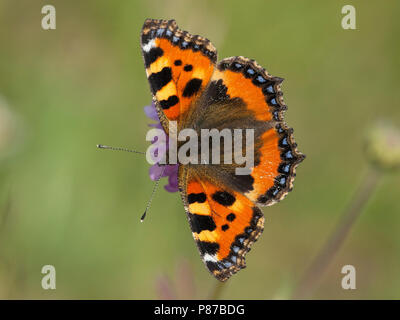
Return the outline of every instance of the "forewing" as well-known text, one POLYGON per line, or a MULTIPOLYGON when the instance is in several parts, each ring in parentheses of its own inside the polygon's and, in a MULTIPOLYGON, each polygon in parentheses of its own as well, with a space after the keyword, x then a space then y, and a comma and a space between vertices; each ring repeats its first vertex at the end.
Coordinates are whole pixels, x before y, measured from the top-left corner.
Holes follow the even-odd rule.
POLYGON ((209 40, 197 35, 192 35, 185 31, 179 29, 174 20, 163 20, 147 19, 143 26, 141 34, 141 45, 144 62, 148 79, 153 96, 156 103, 161 122, 166 130, 168 129, 167 120, 174 120, 179 121, 191 106, 193 101, 201 94, 208 82, 213 72, 217 56, 216 50, 209 40))
POLYGON ((235 190, 240 192, 254 202, 261 205, 270 205, 284 198, 288 192, 292 189, 297 165, 305 158, 297 149, 297 145, 294 141, 293 130, 287 126, 284 120, 284 112, 287 108, 283 101, 280 85, 283 79, 269 75, 266 71, 253 60, 242 57, 233 57, 224 59, 218 63, 211 78, 210 83, 202 95, 201 99, 206 105, 202 114, 197 119, 203 127, 232 128, 255 128, 255 161, 250 174, 242 176, 236 174, 233 166, 221 166, 213 169, 225 183, 235 190))

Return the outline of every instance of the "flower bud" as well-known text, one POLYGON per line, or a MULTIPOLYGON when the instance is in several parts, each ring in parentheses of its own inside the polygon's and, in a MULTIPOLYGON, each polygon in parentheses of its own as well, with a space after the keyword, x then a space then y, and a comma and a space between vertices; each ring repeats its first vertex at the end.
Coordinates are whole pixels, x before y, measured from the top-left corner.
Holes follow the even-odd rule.
POLYGON ((385 121, 381 121, 371 128, 367 134, 365 149, 368 159, 378 168, 384 170, 391 170, 400 168, 400 128, 389 122, 385 121))

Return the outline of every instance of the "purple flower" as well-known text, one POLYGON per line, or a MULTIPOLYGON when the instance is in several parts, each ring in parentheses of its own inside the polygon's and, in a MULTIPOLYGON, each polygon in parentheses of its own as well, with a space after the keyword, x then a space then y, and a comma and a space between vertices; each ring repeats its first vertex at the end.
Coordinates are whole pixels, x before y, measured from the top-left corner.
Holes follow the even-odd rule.
MULTIPOLYGON (((178 164, 174 165, 167 165, 163 172, 162 177, 168 177, 168 184, 163 187, 169 192, 178 192, 178 164)), ((144 107, 144 111, 148 118, 158 122, 149 124, 149 127, 160 128, 158 129, 163 129, 158 116, 154 102, 150 105, 144 107)), ((150 179, 154 181, 158 179, 162 173, 163 167, 157 163, 150 167, 149 172, 150 179)), ((168 150, 168 143, 166 143, 166 149, 157 149, 156 153, 159 152, 166 153, 168 150)), ((155 139, 151 142, 153 144, 158 141, 155 139)))

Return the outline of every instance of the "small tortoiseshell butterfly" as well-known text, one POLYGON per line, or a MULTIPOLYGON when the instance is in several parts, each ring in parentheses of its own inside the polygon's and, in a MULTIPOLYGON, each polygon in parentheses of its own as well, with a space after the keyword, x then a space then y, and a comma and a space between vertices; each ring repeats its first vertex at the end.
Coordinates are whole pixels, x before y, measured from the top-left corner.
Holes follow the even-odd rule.
POLYGON ((254 147, 255 161, 249 175, 235 175, 235 164, 196 164, 179 165, 178 177, 179 189, 193 235, 203 261, 210 272, 220 281, 225 281, 233 274, 245 267, 245 255, 263 231, 264 223, 263 213, 258 206, 268 206, 282 200, 292 188, 296 167, 306 157, 298 151, 292 134, 293 130, 287 127, 283 118, 284 112, 287 108, 283 101, 280 85, 283 79, 269 75, 263 68, 254 61, 241 56, 226 58, 217 63, 217 51, 210 41, 203 37, 180 30, 174 20, 164 20, 146 19, 141 34, 141 46, 147 75, 159 118, 164 130, 168 134, 168 121, 177 121, 178 131, 188 127, 197 130, 203 128, 232 129, 243 128, 253 128, 255 133, 254 147))

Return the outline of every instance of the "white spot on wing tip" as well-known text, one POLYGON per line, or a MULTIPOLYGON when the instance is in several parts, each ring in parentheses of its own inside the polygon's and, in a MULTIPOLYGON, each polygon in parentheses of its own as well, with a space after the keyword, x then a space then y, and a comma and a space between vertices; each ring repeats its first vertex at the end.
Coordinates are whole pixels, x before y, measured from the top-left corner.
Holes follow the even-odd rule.
POLYGON ((214 262, 218 262, 218 260, 215 255, 211 255, 206 253, 207 254, 204 254, 202 258, 203 258, 203 260, 207 262, 209 261, 214 262))
POLYGON ((151 48, 155 47, 155 39, 151 39, 153 40, 150 40, 147 44, 143 45, 143 51, 148 52, 152 49, 151 48))

